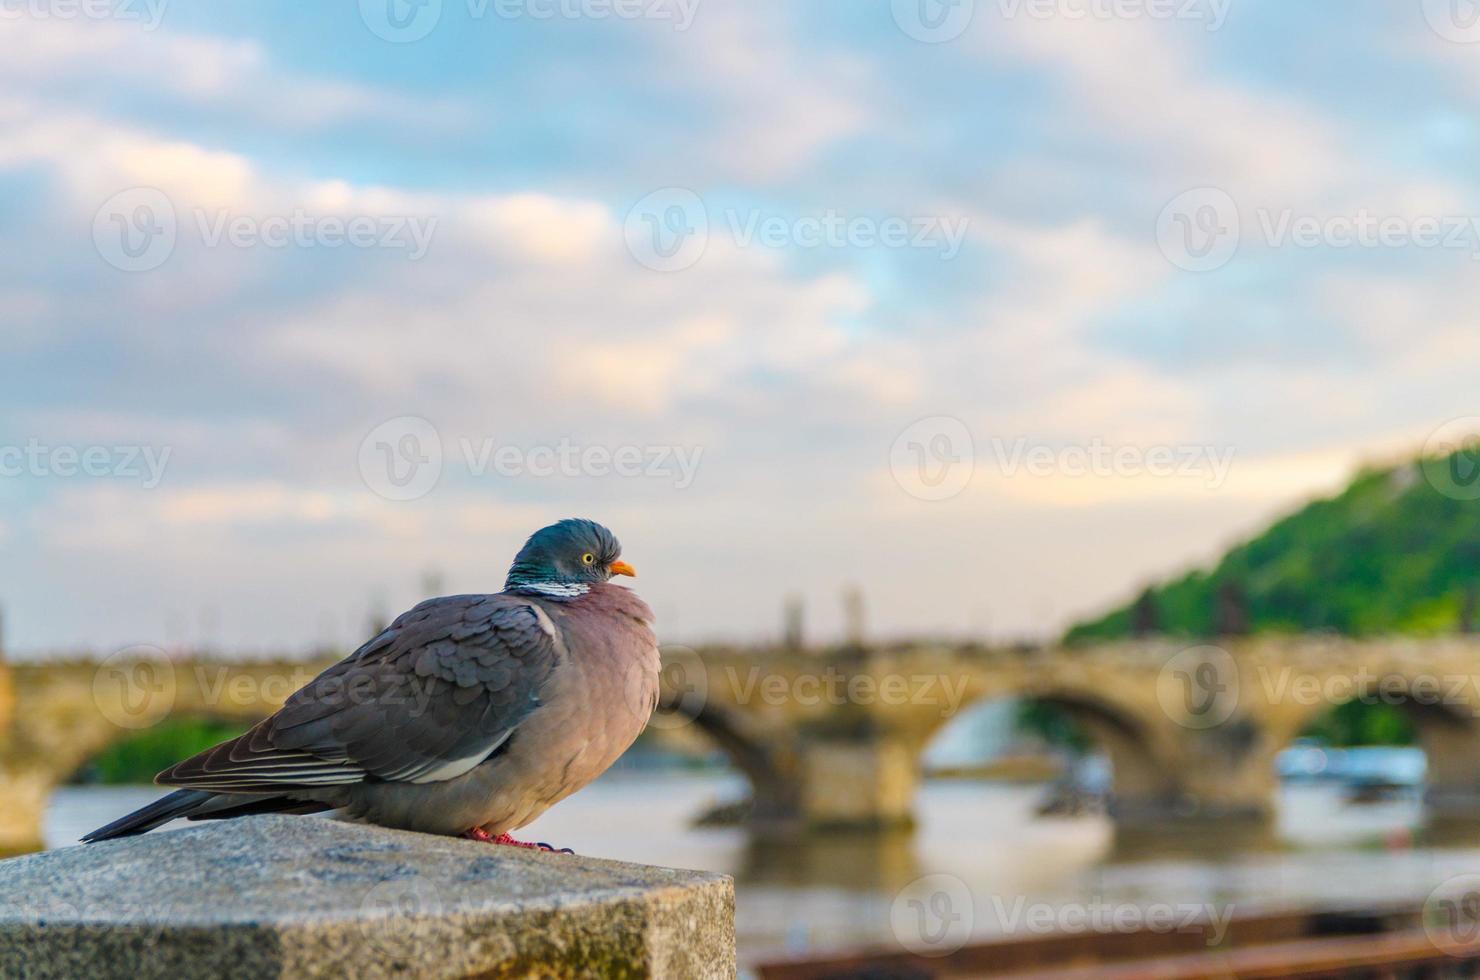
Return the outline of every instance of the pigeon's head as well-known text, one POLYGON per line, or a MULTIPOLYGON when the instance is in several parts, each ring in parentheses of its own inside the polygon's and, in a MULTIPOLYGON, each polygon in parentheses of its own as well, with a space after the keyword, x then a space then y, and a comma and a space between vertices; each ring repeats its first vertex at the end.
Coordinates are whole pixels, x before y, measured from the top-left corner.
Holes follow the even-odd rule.
POLYGON ((566 519, 535 532, 518 553, 508 573, 506 588, 539 585, 580 585, 606 581, 615 575, 636 575, 632 566, 620 560, 621 547, 614 535, 602 525, 586 519, 566 519))

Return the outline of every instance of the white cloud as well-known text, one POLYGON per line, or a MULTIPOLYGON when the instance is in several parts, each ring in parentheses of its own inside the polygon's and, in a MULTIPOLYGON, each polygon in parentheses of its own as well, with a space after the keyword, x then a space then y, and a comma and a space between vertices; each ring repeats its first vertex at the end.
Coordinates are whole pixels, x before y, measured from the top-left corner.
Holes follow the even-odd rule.
MULTIPOLYGON (((1371 134, 1352 131, 1294 88, 1263 87, 1245 78, 1220 78, 1217 67, 1220 41, 1197 22, 1159 21, 1149 18, 1061 18, 1007 17, 980 24, 976 36, 987 51, 1042 69, 1067 104, 1062 116, 1094 136, 1139 151, 1139 166, 1126 185, 1159 188, 1168 200, 1189 187, 1218 186, 1233 195, 1248 225, 1260 210, 1277 214, 1288 208, 1298 215, 1350 215, 1363 208, 1380 215, 1436 215, 1465 213, 1465 191, 1444 182, 1426 179, 1373 153, 1371 134)), ((1246 243, 1254 238, 1245 227, 1246 243)))
POLYGON ((249 40, 227 40, 143 30, 138 23, 113 19, 0 17, 0 76, 8 79, 10 84, 39 89, 65 78, 89 78, 96 81, 101 75, 162 87, 193 99, 214 99, 228 93, 245 76, 262 72, 266 58, 259 44, 249 40))
MULTIPOLYGON (((1067 611, 1125 593, 1129 581, 1200 559, 1312 491, 1334 487, 1370 444, 1417 447, 1428 416, 1460 413, 1477 362, 1468 267, 1300 276, 1286 263, 1191 284, 1157 252, 1146 202, 1191 184, 1225 183, 1249 206, 1447 210, 1464 198, 1451 186, 1392 165, 1301 94, 1215 73, 1202 45, 1143 23, 990 21, 985 97, 1011 98, 1025 64, 1063 100, 983 154, 984 192, 947 166, 928 213, 969 216, 968 246, 933 290, 881 251, 826 254, 743 248, 716 232, 699 264, 676 274, 653 273, 626 253, 619 202, 642 194, 597 160, 544 177, 491 160, 486 182, 378 184, 359 177, 378 161, 344 160, 318 127, 390 114, 414 125, 445 123, 443 104, 286 71, 258 41, 42 25, 27 37, 0 23, 0 171, 46 174, 45 223, 30 226, 38 252, 79 258, 76 282, 46 276, 0 289, 5 351, 31 352, 56 337, 56 375, 81 392, 71 408, 48 399, 6 416, 19 431, 70 443, 139 441, 174 447, 169 479, 158 489, 58 482, 8 519, 36 549, 18 557, 22 636, 79 638, 157 633, 165 605, 223 607, 233 642, 301 644, 331 612, 349 643, 361 624, 344 612, 385 588, 395 609, 416 600, 421 570, 443 568, 450 588, 497 588, 512 551, 535 526, 574 513, 606 519, 625 540, 670 638, 769 633, 779 592, 806 591, 824 633, 841 580, 864 579, 881 632, 948 632, 986 624, 1002 632, 1048 632, 1067 611), (360 439, 384 419, 413 413, 435 421, 451 459, 461 436, 507 443, 692 444, 705 450, 699 480, 683 492, 653 481, 447 479, 425 500, 395 505, 364 489, 355 464, 360 439), (1010 480, 984 470, 961 497, 935 506, 905 496, 887 472, 889 444, 908 423, 931 413, 959 416, 977 436, 1048 444, 1233 445, 1237 454, 1225 486, 1144 478, 1010 480), (416 263, 391 254, 201 248, 191 210, 227 209, 233 216, 394 214, 437 219, 431 251, 416 263), (1257 303, 1277 308, 1308 339, 1303 317, 1333 319, 1330 346, 1189 366, 1178 346, 1197 347, 1198 317, 1119 344, 1105 338, 1106 320, 1132 320, 1181 289, 1223 306, 1230 343, 1257 303), (137 183, 165 189, 183 217, 177 254, 149 276, 112 275, 90 251, 88 224, 107 195, 137 183), (308 165, 249 155, 191 119, 202 111, 299 129, 308 165), (47 615, 61 597, 90 596, 77 618, 47 615), (105 378, 88 367, 121 349, 128 359, 105 378), (1103 178, 1104 195, 1063 184, 1086 173, 1103 178)), ((840 146, 884 137, 901 161, 925 162, 943 146, 975 148, 977 118, 953 113, 960 94, 922 106, 919 119, 887 118, 914 90, 894 88, 901 43, 872 50, 804 39, 786 9, 730 6, 701 12, 689 34, 655 33, 639 86, 671 86, 672 125, 639 118, 654 183, 692 184, 712 200, 784 189, 777 200, 822 200, 872 168, 830 162, 840 146)), ((846 192, 880 202, 933 170, 846 192)))
POLYGON ((124 85, 185 104, 206 106, 277 127, 305 129, 337 122, 381 118, 413 126, 450 126, 463 118, 462 110, 441 99, 411 99, 395 92, 330 79, 304 76, 275 65, 260 43, 164 30, 143 30, 137 22, 117 19, 0 17, 0 79, 11 93, 25 92, 61 107, 96 98, 110 85, 124 85))
POLYGON ((1008 17, 982 24, 979 34, 988 50, 1047 68, 1063 95, 1077 109, 1070 116, 1113 140, 1143 144, 1159 171, 1200 176, 1202 184, 1222 184, 1259 198, 1298 199, 1320 189, 1348 163, 1337 132, 1322 116, 1287 98, 1217 81, 1206 61, 1195 63, 1198 54, 1208 43, 1200 26, 1130 18, 1008 17))
POLYGON ((81 112, 58 111, 26 98, 0 96, 0 169, 43 163, 64 179, 76 205, 91 211, 114 193, 135 186, 157 186, 176 198, 176 206, 228 207, 240 206, 256 197, 259 187, 254 169, 247 159, 235 153, 207 149, 187 141, 164 139, 81 112))
POLYGON ((878 119, 872 107, 879 82, 868 61, 812 41, 802 41, 786 7, 750 4, 706 6, 687 32, 661 32, 657 58, 673 63, 670 77, 681 78, 707 98, 709 106, 704 115, 718 131, 704 141, 705 170, 762 182, 796 175, 834 144, 865 130, 878 119))

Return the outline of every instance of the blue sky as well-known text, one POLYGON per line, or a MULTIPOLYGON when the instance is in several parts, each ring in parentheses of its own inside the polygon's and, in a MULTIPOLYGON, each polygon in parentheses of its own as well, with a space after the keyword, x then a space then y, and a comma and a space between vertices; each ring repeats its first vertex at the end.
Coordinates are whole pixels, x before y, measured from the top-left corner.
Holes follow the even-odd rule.
POLYGON ((784 593, 804 595, 814 636, 836 635, 842 588, 862 587, 877 634, 1045 636, 1154 578, 1199 562, 1372 460, 1408 453, 1465 429, 1476 409, 1480 32, 1448 1, 892 0, 784 3, 693 0, 454 0, 223 4, 14 0, 0 14, 0 595, 9 646, 23 651, 198 643, 253 650, 356 643, 373 610, 397 611, 420 597, 430 570, 447 591, 495 590, 522 537, 553 518, 591 515, 616 530, 670 641, 774 636, 784 593), (429 486, 414 495, 376 473, 413 462, 429 486), (915 464, 941 463, 946 481, 922 486, 915 464))

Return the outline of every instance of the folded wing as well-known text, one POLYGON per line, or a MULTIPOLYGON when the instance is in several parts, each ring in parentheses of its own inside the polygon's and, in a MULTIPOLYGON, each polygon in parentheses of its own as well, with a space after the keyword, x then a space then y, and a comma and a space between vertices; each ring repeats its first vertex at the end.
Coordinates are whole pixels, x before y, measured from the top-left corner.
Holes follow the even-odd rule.
POLYGON ((449 780, 464 774, 496 752, 529 714, 539 708, 542 688, 563 657, 563 647, 550 618, 525 598, 503 595, 450 596, 421 603, 346 659, 329 668, 290 698, 281 710, 242 735, 177 764, 156 777, 160 784, 218 792, 271 793, 376 780, 421 783, 449 780))

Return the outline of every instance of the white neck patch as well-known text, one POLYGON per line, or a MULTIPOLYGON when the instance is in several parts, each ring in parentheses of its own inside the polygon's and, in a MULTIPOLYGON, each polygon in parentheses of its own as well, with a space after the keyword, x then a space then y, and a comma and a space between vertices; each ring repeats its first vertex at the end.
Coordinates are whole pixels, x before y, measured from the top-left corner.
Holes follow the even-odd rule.
POLYGON ((587 594, 590 590, 590 586, 584 583, 534 582, 532 583, 525 583, 519 586, 520 591, 531 591, 546 595, 558 597, 572 597, 587 594))

